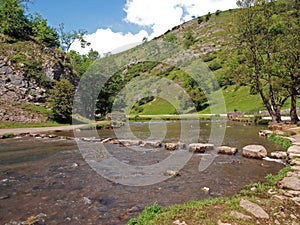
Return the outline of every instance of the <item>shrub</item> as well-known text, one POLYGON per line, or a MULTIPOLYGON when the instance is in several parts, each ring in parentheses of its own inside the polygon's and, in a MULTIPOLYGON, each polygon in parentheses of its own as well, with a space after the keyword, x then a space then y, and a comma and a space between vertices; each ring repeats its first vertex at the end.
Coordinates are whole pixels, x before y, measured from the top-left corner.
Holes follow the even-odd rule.
POLYGON ((12 138, 14 137, 14 134, 12 133, 6 133, 3 135, 3 139, 12 138))

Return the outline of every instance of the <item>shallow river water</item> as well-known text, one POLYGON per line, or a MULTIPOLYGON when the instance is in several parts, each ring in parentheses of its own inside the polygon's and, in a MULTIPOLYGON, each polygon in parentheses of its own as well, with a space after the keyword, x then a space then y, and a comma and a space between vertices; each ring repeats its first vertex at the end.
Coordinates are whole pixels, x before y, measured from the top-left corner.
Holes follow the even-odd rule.
MULTIPOLYGON (((129 219, 138 215, 144 207, 155 202, 163 206, 183 203, 187 201, 204 199, 235 194, 244 186, 251 183, 264 180, 265 176, 270 173, 275 174, 284 166, 279 163, 243 158, 240 151, 243 146, 250 144, 262 144, 270 151, 279 150, 279 147, 258 136, 258 131, 265 127, 253 126, 246 126, 239 124, 227 124, 225 136, 222 144, 237 147, 239 151, 236 156, 217 155, 206 170, 200 172, 198 168, 200 160, 206 160, 202 154, 194 154, 187 163, 180 171, 181 176, 172 177, 162 182, 145 186, 129 186, 105 179, 91 168, 82 157, 78 148, 76 141, 57 138, 52 139, 28 137, 0 140, 0 224, 5 224, 11 221, 25 221, 28 217, 37 215, 41 213, 46 214, 45 224, 125 224, 129 219), (204 187, 210 187, 210 193, 206 194, 200 189, 204 187)), ((116 145, 105 145, 109 152, 121 161, 134 165, 146 165, 156 163, 173 154, 161 148, 156 149, 146 148, 127 148, 116 145)), ((153 139, 158 138, 150 131, 158 122, 153 121, 144 123, 136 122, 130 123, 131 132, 140 139, 153 139)), ((192 128, 181 130, 182 124, 178 121, 170 121, 164 124, 166 131, 163 142, 180 141, 180 132, 191 132, 192 128)), ((201 142, 208 143, 211 125, 205 122, 200 122, 200 136, 195 138, 201 142)), ((114 130, 99 130, 99 138, 115 137, 114 130)), ((122 133, 123 137, 130 137, 127 130, 120 128, 117 133, 122 133)), ((61 136, 73 136, 73 132, 61 132, 55 134, 61 136)), ((89 136, 88 132, 82 131, 81 136, 89 136)))

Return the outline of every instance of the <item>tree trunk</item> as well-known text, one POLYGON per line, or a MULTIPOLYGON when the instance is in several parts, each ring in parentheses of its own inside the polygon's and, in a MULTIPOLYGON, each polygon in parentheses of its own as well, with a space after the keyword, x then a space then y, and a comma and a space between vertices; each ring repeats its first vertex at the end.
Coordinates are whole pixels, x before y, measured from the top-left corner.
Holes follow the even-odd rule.
POLYGON ((291 122, 295 124, 299 122, 299 119, 297 113, 297 95, 295 93, 297 93, 296 89, 294 86, 292 89, 293 94, 292 92, 291 100, 291 105, 290 112, 291 122))

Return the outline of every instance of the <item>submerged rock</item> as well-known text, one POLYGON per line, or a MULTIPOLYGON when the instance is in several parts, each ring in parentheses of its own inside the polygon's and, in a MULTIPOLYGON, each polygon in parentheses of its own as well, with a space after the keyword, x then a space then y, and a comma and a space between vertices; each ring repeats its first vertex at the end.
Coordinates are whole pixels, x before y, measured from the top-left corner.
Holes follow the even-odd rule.
POLYGON ((244 157, 260 159, 265 158, 267 155, 267 151, 264 146, 260 145, 250 145, 243 147, 243 155, 244 157))

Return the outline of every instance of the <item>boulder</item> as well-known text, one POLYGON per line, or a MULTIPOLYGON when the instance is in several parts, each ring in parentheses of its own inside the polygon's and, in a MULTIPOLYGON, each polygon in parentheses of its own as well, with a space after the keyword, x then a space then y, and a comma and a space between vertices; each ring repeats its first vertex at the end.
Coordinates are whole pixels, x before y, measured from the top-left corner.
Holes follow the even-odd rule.
POLYGON ((126 146, 131 146, 135 145, 136 146, 141 144, 142 142, 139 140, 131 140, 121 139, 123 140, 119 140, 120 144, 126 146))
POLYGON ((287 153, 286 152, 278 151, 277 152, 273 152, 270 154, 271 158, 278 159, 286 159, 287 157, 287 153))
POLYGON ((269 219, 269 215, 258 205, 250 201, 243 199, 241 199, 240 204, 240 206, 253 215, 257 218, 268 219, 269 219))
POLYGON ((143 141, 140 145, 143 147, 158 148, 162 146, 162 143, 159 141, 143 141))
POLYGON ((217 148, 218 154, 222 154, 233 155, 237 153, 237 148, 226 146, 222 146, 217 148))
POLYGON ((286 189, 290 189, 296 191, 300 191, 300 179, 296 177, 292 177, 294 176, 290 177, 284 177, 278 184, 279 187, 283 189, 285 188, 286 189))
POLYGON ((267 151, 264 146, 260 145, 250 145, 243 147, 243 155, 244 157, 253 158, 261 159, 267 156, 267 151))
POLYGON ((196 153, 205 153, 206 150, 213 149, 214 147, 214 145, 212 144, 195 143, 194 143, 190 144, 189 145, 189 151, 196 153))

